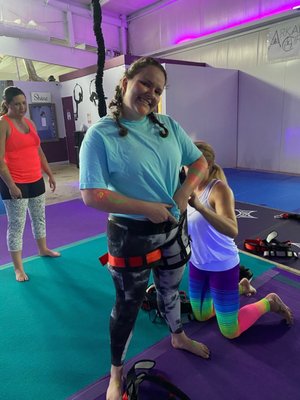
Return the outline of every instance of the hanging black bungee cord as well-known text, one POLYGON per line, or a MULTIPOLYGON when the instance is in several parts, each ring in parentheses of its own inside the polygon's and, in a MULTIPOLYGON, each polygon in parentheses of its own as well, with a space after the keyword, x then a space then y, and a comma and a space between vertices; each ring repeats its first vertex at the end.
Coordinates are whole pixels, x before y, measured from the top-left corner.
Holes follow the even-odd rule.
POLYGON ((96 93, 98 97, 98 113, 100 118, 106 115, 107 111, 104 92, 103 87, 103 79, 105 60, 105 47, 103 35, 101 27, 102 21, 102 12, 99 0, 92 0, 93 16, 93 25, 94 33, 96 38, 97 46, 97 53, 98 57, 97 64, 97 71, 95 81, 96 93))

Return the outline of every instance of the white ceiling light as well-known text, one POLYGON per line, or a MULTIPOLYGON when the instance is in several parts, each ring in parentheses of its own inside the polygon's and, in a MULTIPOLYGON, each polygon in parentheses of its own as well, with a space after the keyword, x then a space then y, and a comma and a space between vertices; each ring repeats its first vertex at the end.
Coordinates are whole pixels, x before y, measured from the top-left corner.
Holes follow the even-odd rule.
POLYGON ((38 27, 38 25, 34 20, 30 20, 27 25, 27 26, 38 27))

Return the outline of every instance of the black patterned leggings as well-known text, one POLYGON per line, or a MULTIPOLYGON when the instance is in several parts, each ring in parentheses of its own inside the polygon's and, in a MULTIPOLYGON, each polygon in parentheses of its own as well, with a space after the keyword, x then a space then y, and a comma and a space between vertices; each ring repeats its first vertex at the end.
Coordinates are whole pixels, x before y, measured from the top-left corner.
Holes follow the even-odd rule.
MULTIPOLYGON (((138 268, 137 270, 129 271, 122 268, 115 268, 109 267, 115 285, 116 293, 116 302, 113 308, 110 319, 111 357, 112 365, 119 366, 123 364, 139 310, 147 288, 151 269, 138 268)), ((184 271, 185 266, 171 270, 162 269, 158 267, 152 269, 154 281, 156 287, 159 311, 165 319, 171 332, 180 334, 183 330, 181 321, 180 304, 179 287, 184 271)))

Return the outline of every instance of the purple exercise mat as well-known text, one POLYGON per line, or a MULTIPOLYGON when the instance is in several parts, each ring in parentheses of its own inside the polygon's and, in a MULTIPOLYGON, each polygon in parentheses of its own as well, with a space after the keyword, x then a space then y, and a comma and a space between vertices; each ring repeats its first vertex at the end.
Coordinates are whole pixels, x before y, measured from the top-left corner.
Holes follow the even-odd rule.
MULTIPOLYGON (((253 326, 240 337, 234 340, 228 340, 220 334, 215 319, 205 323, 190 322, 185 329, 188 335, 194 339, 201 341, 208 345, 213 353, 210 361, 204 360, 190 354, 172 349, 169 338, 164 339, 128 362, 126 366, 127 371, 135 361, 148 358, 156 360, 156 368, 161 371, 193 400, 217 400, 221 399, 240 400, 262 399, 267 400, 294 400, 299 397, 300 387, 299 375, 300 343, 299 328, 300 310, 299 281, 293 279, 293 275, 284 272, 284 276, 294 284, 292 285, 280 282, 280 272, 259 288, 259 292, 255 297, 247 299, 243 298, 243 302, 251 302, 256 301, 270 292, 277 292, 282 298, 294 311, 295 323, 290 329, 278 315, 271 313, 266 314, 253 326)), ((68 400, 105 400, 105 392, 108 382, 108 376, 98 381, 69 398, 68 400)), ((153 400, 153 393, 143 391, 142 400, 153 400)), ((155 400, 163 400, 156 396, 155 400)))
MULTIPOLYGON (((49 248, 53 249, 59 247, 84 239, 98 235, 106 231, 106 226, 107 214, 85 206, 81 198, 69 201, 46 206, 47 241, 49 248)), ((11 262, 10 256, 7 250, 6 241, 6 236, 7 220, 6 215, 0 215, 0 265, 11 262)), ((28 216, 26 223, 24 235, 23 258, 38 254, 35 241, 32 234, 28 216)))

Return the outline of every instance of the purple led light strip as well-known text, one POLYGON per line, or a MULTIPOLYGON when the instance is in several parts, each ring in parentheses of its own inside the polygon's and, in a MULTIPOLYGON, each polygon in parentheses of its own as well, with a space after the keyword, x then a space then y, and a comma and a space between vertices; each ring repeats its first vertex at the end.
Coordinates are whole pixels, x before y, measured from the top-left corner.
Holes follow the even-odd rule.
POLYGON ((193 40, 219 32, 247 24, 255 21, 259 21, 265 18, 280 14, 286 12, 300 9, 300 4, 293 3, 288 6, 280 7, 276 9, 269 12, 262 13, 258 15, 249 18, 243 19, 238 22, 221 25, 215 28, 208 30, 203 31, 198 34, 187 34, 175 40, 174 44, 180 44, 188 41, 193 40))

